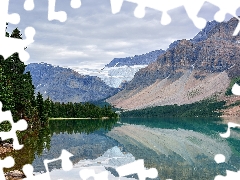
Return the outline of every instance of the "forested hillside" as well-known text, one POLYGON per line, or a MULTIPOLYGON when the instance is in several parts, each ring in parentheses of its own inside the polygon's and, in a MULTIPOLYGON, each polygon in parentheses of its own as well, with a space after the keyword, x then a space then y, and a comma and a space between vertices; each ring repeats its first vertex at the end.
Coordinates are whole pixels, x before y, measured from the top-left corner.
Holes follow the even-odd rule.
POLYGON ((171 105, 161 106, 151 107, 143 109, 138 110, 126 111, 121 114, 121 117, 218 117, 222 115, 222 113, 220 110, 227 108, 225 106, 226 102, 224 101, 217 102, 217 101, 207 99, 199 102, 191 103, 193 104, 175 105, 171 105))

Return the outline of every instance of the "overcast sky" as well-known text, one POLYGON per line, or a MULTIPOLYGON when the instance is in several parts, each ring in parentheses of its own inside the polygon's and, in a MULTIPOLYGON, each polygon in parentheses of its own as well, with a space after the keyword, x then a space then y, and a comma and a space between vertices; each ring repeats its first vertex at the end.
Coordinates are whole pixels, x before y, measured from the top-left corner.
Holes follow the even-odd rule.
MULTIPOLYGON (((26 49, 30 53, 31 59, 25 63, 40 62, 44 62, 61 66, 78 66, 84 68, 101 68, 115 57, 125 57, 143 54, 155 50, 168 48, 169 44, 175 40, 180 39, 189 39, 194 37, 200 30, 196 28, 188 17, 184 8, 182 7, 169 11, 172 20, 171 24, 164 26, 160 24, 161 12, 150 9, 146 9, 146 14, 144 18, 139 19, 134 16, 134 11, 136 4, 124 2, 121 11, 117 14, 112 14, 110 4, 110 0, 82 0, 82 6, 77 9, 70 8, 70 0, 57 0, 56 7, 56 11, 66 11, 68 17, 66 22, 62 23, 58 21, 48 21, 47 0, 35 0, 35 10, 28 12, 23 9, 24 0, 10 0, 9 13, 18 12, 21 17, 21 22, 17 25, 9 25, 8 29, 9 33, 13 28, 18 27, 24 35, 24 29, 28 26, 34 27, 36 31, 35 42, 26 49)), ((213 20, 214 14, 218 11, 218 7, 205 3, 198 16, 202 17, 209 21, 213 20)))

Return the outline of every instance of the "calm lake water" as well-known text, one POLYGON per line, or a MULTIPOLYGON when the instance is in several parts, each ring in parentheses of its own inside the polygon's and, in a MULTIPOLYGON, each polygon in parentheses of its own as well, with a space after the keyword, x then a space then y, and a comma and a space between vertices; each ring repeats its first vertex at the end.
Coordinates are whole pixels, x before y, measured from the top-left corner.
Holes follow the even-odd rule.
MULTIPOLYGON (((223 123, 221 119, 203 118, 187 118, 183 119, 175 118, 142 118, 122 118, 119 120, 63 120, 50 121, 49 128, 41 142, 44 146, 43 151, 38 153, 32 163, 35 172, 45 171, 43 164, 43 159, 51 159, 59 157, 63 148, 75 155, 70 158, 76 167, 80 167, 79 163, 87 166, 88 164, 101 165, 115 176, 117 176, 115 169, 117 164, 107 165, 97 159, 109 150, 115 147, 107 157, 119 156, 119 152, 115 149, 118 147, 122 154, 129 154, 125 157, 135 157, 135 159, 144 159, 145 167, 150 168, 157 168, 159 176, 157 179, 190 180, 188 179, 201 180, 213 180, 216 175, 226 175, 226 170, 237 171, 240 169, 240 129, 231 129, 231 136, 226 139, 220 137, 219 133, 224 133, 227 129, 227 125, 223 123), (226 158, 224 163, 217 164, 214 159, 216 154, 223 154, 226 158)), ((61 168, 61 161, 48 164, 50 170, 61 168)), ((72 173, 67 174, 69 180, 80 179, 76 174, 72 173)), ((138 178, 135 174, 132 178, 136 179, 138 178)), ((57 179, 56 176, 51 179, 57 179)))

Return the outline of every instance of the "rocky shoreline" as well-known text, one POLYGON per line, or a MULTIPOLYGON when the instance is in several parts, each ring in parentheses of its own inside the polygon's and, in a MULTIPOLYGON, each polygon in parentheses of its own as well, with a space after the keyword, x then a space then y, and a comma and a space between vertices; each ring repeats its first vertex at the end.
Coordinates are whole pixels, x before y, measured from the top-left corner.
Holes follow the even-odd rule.
MULTIPOLYGON (((22 180, 25 176, 22 172, 18 170, 13 170, 15 171, 12 171, 5 173, 5 176, 6 180, 22 180)), ((8 153, 12 151, 13 151, 13 145, 8 143, 2 143, 4 144, 0 144, 0 155, 1 157, 5 155, 4 154, 8 153)))

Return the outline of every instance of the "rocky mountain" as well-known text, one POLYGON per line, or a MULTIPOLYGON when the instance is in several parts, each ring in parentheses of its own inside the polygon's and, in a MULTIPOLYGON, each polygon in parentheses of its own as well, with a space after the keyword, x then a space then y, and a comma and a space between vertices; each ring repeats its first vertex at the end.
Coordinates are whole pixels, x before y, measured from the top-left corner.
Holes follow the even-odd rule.
POLYGON ((165 52, 166 51, 159 49, 161 50, 157 50, 144 54, 140 55, 136 55, 132 57, 120 58, 115 58, 108 64, 102 69, 108 74, 105 76, 99 76, 105 83, 112 87, 116 88, 120 87, 120 88, 128 82, 132 80, 136 72, 138 72, 140 69, 145 67, 156 60, 159 56, 165 52))
POLYGON ((192 103, 215 95, 219 96, 223 96, 232 78, 240 76, 240 35, 232 36, 235 29, 238 24, 238 19, 233 18, 227 22, 217 23, 216 22, 208 23, 207 27, 191 40, 181 40, 176 43, 164 53, 154 62, 137 72, 132 80, 127 84, 125 89, 107 100, 110 103, 120 108, 129 109, 140 109, 146 107, 164 105, 177 104, 179 105, 192 103))
POLYGON ((143 65, 147 65, 155 61, 158 57, 159 56, 165 52, 164 50, 160 49, 161 50, 157 50, 144 54, 140 55, 136 55, 132 57, 120 58, 115 58, 108 64, 104 67, 117 67, 126 66, 143 65))
POLYGON ((164 50, 156 50, 151 52, 140 55, 136 55, 132 57, 120 58, 115 58, 101 70, 93 69, 89 69, 85 68, 83 69, 76 67, 70 67, 72 68, 81 74, 87 74, 98 77, 108 85, 111 87, 118 88, 122 88, 127 83, 132 80, 136 72, 140 69, 145 67, 149 64, 155 61, 157 58, 159 56, 165 52, 164 50))
POLYGON ((210 35, 210 31, 217 25, 220 24, 220 23, 214 20, 214 21, 207 22, 207 23, 204 29, 201 30, 194 38, 190 40, 192 43, 195 43, 206 40, 209 36, 210 35))
MULTIPOLYGON (((214 21, 207 22, 207 23, 204 29, 203 29, 192 39, 190 39, 190 42, 195 43, 206 40, 208 37, 210 31, 218 24, 219 24, 218 22, 214 20, 214 21)), ((175 41, 168 46, 170 47, 166 50, 170 50, 177 46, 181 41, 182 40, 177 40, 175 41)))
POLYGON ((117 93, 120 90, 115 88, 110 87, 103 82, 100 78, 93 76, 82 75, 73 70, 69 68, 64 68, 44 63, 31 63, 26 66, 25 71, 30 71, 32 78, 33 83, 35 87, 35 93, 40 92, 46 98, 49 96, 53 101, 62 102, 78 102, 95 101, 107 98, 117 93))

